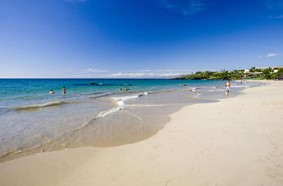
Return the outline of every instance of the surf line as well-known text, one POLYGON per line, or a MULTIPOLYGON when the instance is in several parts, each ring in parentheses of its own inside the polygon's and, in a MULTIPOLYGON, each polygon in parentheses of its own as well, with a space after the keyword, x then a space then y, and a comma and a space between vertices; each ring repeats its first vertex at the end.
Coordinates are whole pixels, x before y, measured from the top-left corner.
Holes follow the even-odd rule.
POLYGON ((125 102, 124 101, 131 99, 139 98, 140 97, 145 95, 149 95, 148 94, 147 92, 143 92, 145 93, 141 93, 133 96, 117 97, 113 97, 111 98, 115 100, 118 102, 116 102, 118 106, 118 107, 110 109, 110 110, 100 112, 97 116, 96 118, 102 118, 106 116, 119 111, 123 109, 125 105, 125 102))

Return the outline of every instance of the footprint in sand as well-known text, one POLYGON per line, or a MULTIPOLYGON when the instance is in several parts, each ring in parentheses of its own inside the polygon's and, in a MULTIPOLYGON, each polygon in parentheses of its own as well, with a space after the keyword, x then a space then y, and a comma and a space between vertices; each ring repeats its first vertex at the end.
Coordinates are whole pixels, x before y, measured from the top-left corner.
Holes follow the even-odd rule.
POLYGON ((167 181, 166 180, 165 186, 169 186, 174 184, 174 180, 172 179, 167 181))
POLYGON ((191 169, 196 172, 201 170, 204 166, 201 164, 198 166, 191 169))

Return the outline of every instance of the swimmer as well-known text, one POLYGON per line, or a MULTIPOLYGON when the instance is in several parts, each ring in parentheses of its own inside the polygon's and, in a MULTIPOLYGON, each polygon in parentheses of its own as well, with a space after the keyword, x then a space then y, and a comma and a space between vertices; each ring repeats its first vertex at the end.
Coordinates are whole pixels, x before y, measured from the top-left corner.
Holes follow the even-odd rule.
POLYGON ((126 86, 125 91, 128 91, 128 88, 126 86))
POLYGON ((226 92, 229 93, 231 85, 229 81, 230 80, 228 80, 225 86, 226 86, 226 92))
POLYGON ((182 82, 180 85, 181 86, 183 86, 182 82))
POLYGON ((64 85, 62 90, 63 94, 66 94, 66 89, 64 85))
POLYGON ((54 94, 54 92, 51 88, 50 94, 54 94))
POLYGON ((120 88, 119 91, 122 91, 122 88, 120 88))
POLYGON ((186 83, 184 83, 184 86, 186 86, 186 83))

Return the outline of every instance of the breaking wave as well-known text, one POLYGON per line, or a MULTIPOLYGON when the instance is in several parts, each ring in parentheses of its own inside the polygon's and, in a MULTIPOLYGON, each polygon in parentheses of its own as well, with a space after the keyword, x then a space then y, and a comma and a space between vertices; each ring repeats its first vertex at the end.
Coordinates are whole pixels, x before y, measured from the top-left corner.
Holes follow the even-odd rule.
POLYGON ((32 109, 46 107, 54 106, 59 105, 68 104, 73 102, 60 101, 56 101, 54 102, 49 102, 41 104, 38 104, 28 105, 16 107, 12 107, 11 110, 19 110, 32 109))
POLYGON ((148 94, 146 91, 145 93, 141 93, 136 95, 131 96, 119 97, 113 97, 112 99, 116 100, 117 102, 118 107, 114 108, 111 109, 106 111, 100 112, 97 116, 97 118, 101 118, 113 113, 117 112, 123 109, 125 105, 126 105, 124 101, 131 99, 139 98, 140 97, 145 95, 149 95, 148 94))

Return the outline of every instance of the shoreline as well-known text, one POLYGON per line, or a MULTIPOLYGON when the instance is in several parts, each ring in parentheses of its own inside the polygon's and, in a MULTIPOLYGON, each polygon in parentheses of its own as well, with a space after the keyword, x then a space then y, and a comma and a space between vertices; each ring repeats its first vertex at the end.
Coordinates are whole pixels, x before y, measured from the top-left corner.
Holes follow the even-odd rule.
POLYGON ((0 164, 0 179, 3 185, 91 185, 95 184, 100 185, 198 185, 282 185, 283 175, 282 141, 283 141, 281 124, 282 120, 282 106, 283 100, 281 94, 283 87, 283 83, 275 82, 267 86, 255 87, 243 90, 243 94, 227 99, 221 99, 217 102, 213 103, 195 104, 184 107, 180 110, 170 115, 171 120, 156 134, 146 140, 131 144, 107 148, 88 147, 44 153, 21 158, 8 162, 0 164))
MULTIPOLYGON (((60 150, 90 146, 97 147, 105 147, 116 146, 138 142, 148 138, 157 133, 170 120, 169 115, 188 105, 208 102, 212 102, 218 99, 227 98, 224 94, 225 90, 219 86, 220 82, 209 83, 203 86, 201 82, 196 82, 194 86, 181 87, 178 85, 174 88, 154 91, 140 92, 129 92, 117 95, 112 93, 107 93, 98 95, 98 99, 92 99, 92 96, 88 98, 90 105, 83 102, 75 102, 64 100, 42 104, 37 108, 38 104, 24 106, 23 110, 18 110, 10 109, 2 119, 3 123, 7 123, 9 126, 2 129, 0 134, 3 145, 0 150, 0 163, 26 156, 46 152, 58 151, 60 150), (40 116, 46 118, 42 123, 38 122, 40 116), (15 133, 21 128, 26 132, 23 133, 15 133), (41 105, 51 105, 46 108, 41 105), (64 115, 59 117, 60 113, 64 115), (221 91, 224 91, 222 95, 221 91)), ((235 96, 239 94, 239 90, 245 87, 240 85, 235 88, 230 96, 235 96)), ((255 86, 251 83, 250 86, 255 86)))

